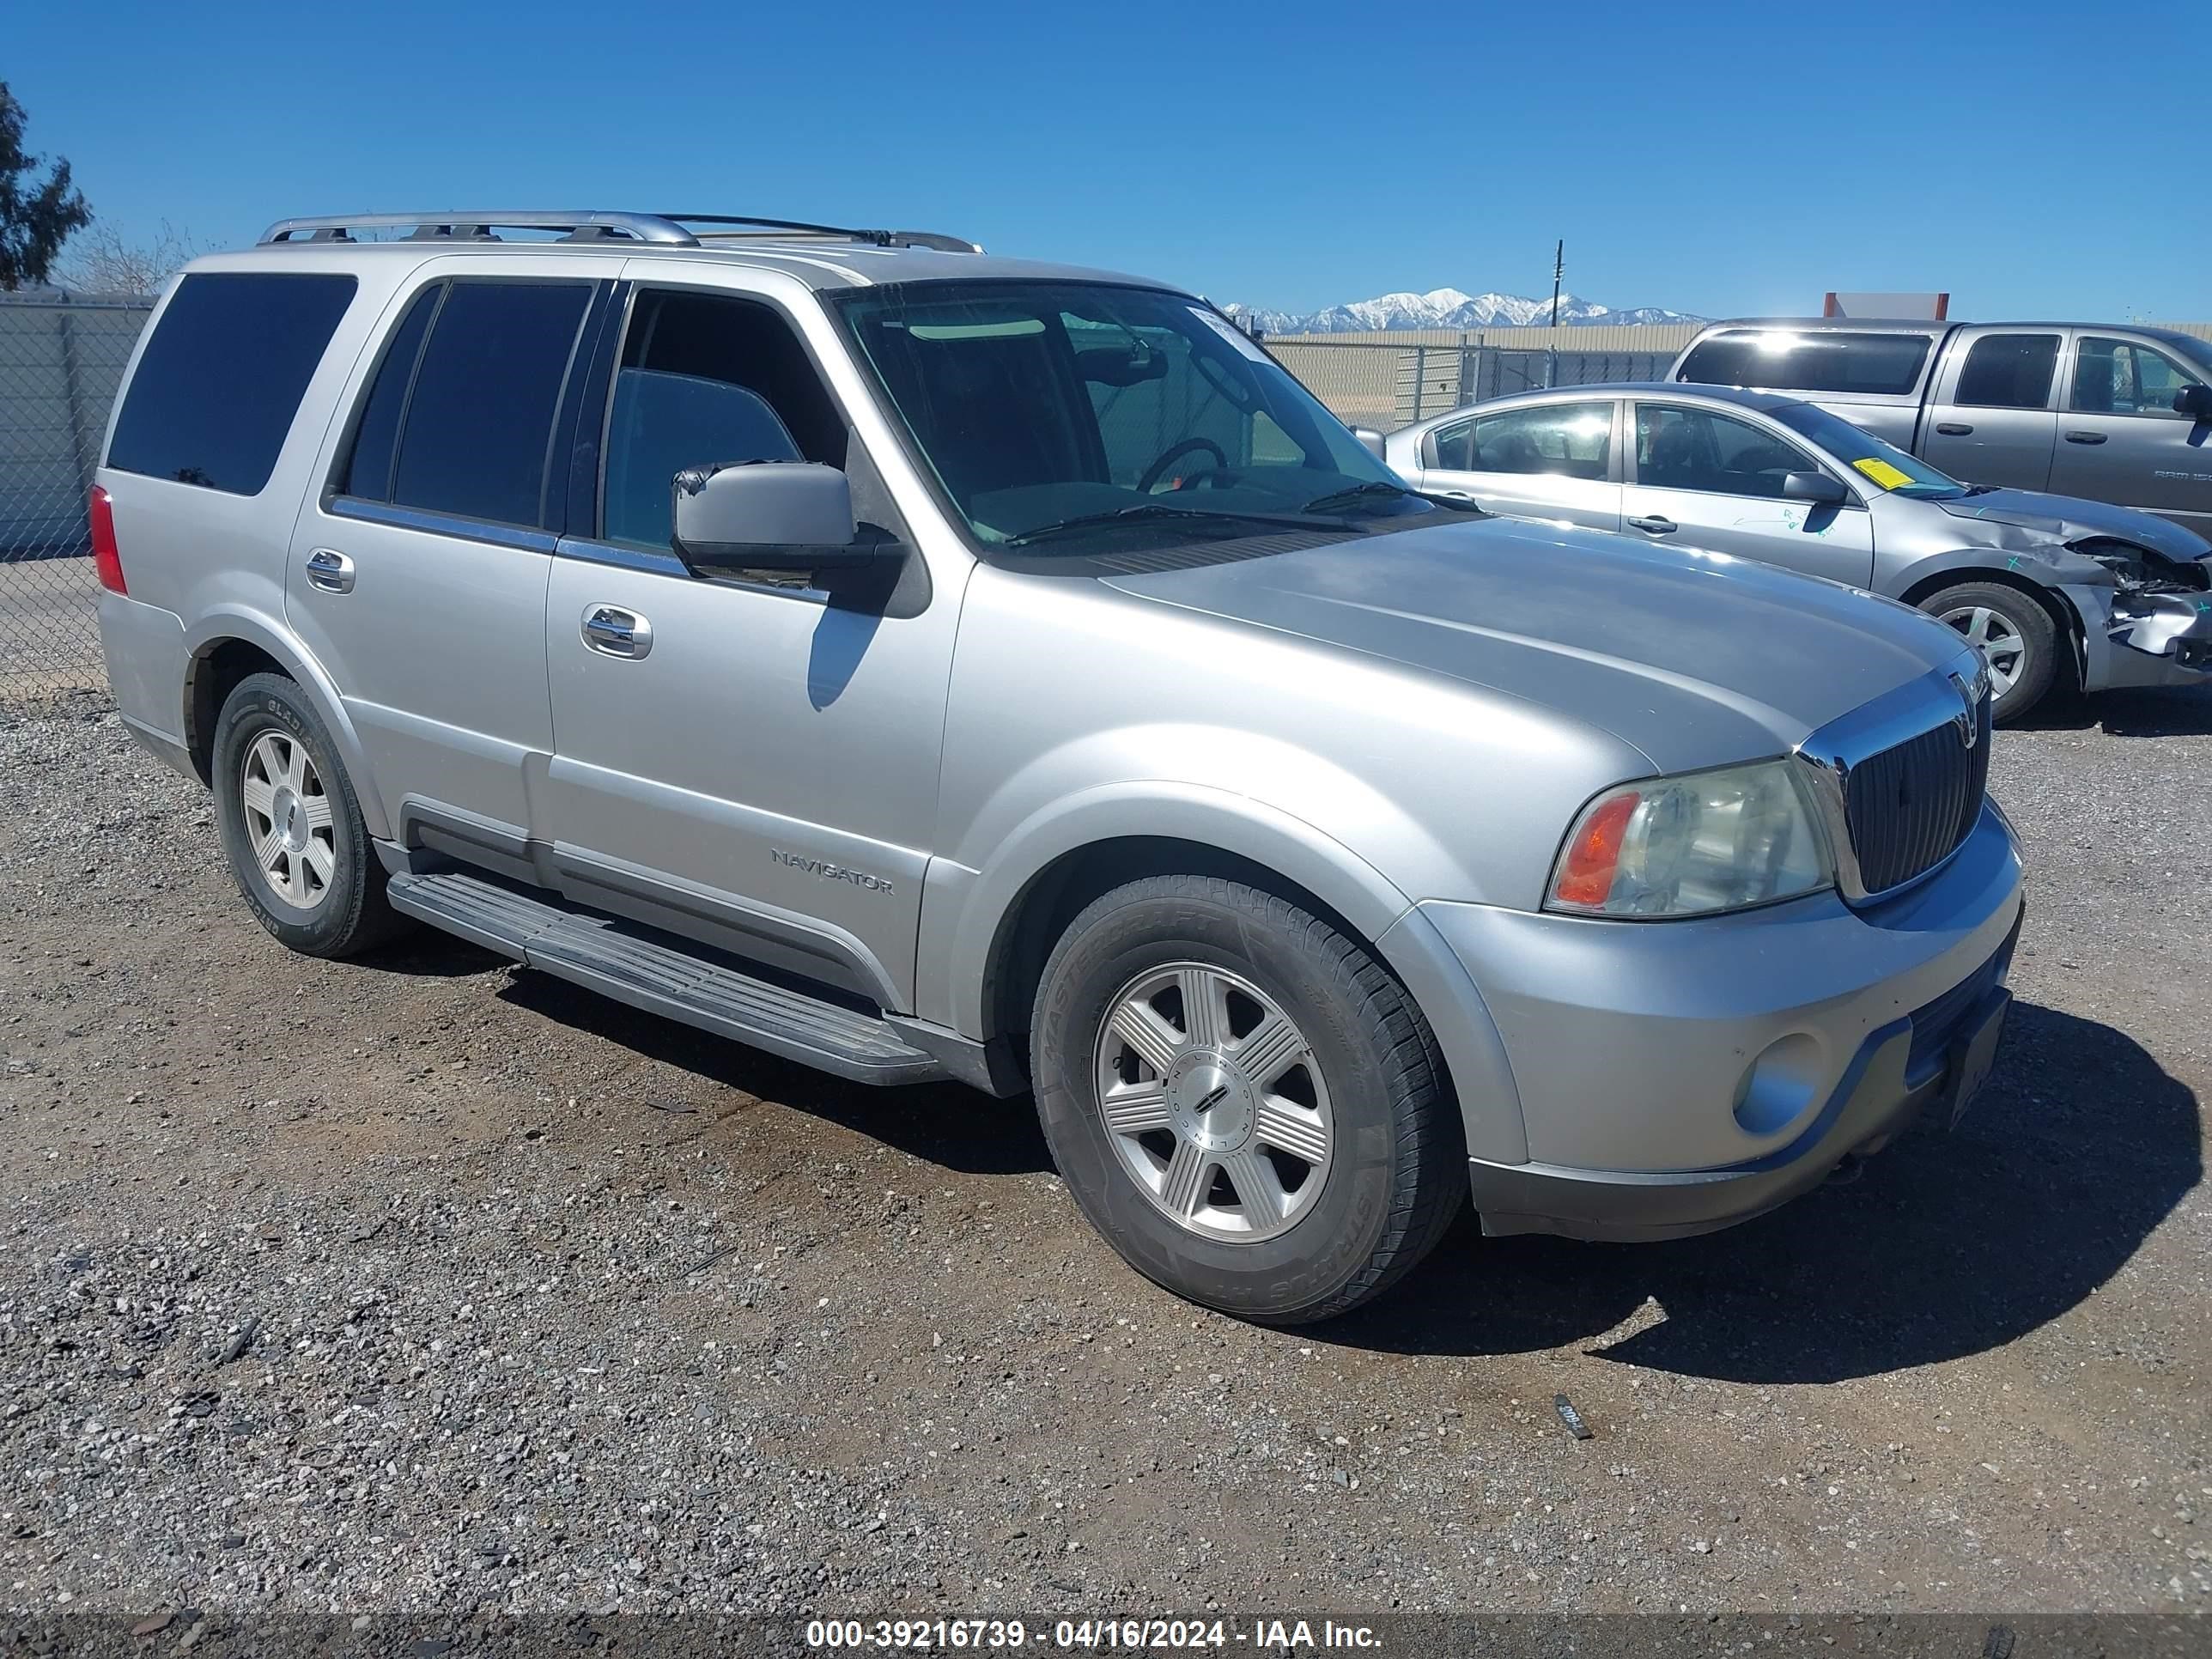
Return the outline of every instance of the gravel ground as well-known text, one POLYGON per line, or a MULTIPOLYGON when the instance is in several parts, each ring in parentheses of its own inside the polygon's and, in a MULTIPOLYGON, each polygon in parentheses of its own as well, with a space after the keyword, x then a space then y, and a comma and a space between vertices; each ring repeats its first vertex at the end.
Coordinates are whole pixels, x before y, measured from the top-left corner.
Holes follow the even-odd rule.
POLYGON ((1139 1280, 1087 1231, 1053 1175, 1030 1107, 946 1087, 862 1090, 636 1013, 432 934, 357 964, 292 958, 255 927, 229 884, 203 796, 138 751, 98 696, 0 706, 0 1599, 9 1609, 912 1611, 1326 1609, 2199 1610, 2212 1607, 2212 1219, 2198 1101, 2212 1085, 2211 697, 2118 697, 1998 741, 1996 787, 2031 845, 2034 884, 2008 1042, 1991 1089, 1955 1134, 1918 1138, 1777 1215, 1710 1239, 1635 1248, 1480 1238, 1468 1224, 1383 1305, 1321 1330, 1278 1334, 1197 1311, 1139 1280), (1595 1437, 1572 1439, 1553 1410, 1569 1395, 1595 1437))

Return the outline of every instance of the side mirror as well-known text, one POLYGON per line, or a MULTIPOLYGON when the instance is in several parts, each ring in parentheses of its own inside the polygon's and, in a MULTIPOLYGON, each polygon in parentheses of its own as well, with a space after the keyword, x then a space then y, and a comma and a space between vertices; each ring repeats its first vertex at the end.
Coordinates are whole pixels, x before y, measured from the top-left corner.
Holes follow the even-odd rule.
POLYGON ((803 571, 855 567, 902 551, 896 542, 860 542, 846 474, 828 465, 794 462, 759 462, 691 469, 677 474, 673 481, 673 544, 695 575, 739 569, 803 571))
POLYGON ((2174 394, 2172 404, 2172 410, 2199 422, 2212 421, 2212 386, 2197 383, 2184 387, 2174 394))
POLYGON ((1784 499, 1823 505, 1844 505, 1851 499, 1847 488, 1839 481, 1825 472, 1814 471, 1793 471, 1784 475, 1782 495, 1784 499))
POLYGON ((1383 435, 1376 429, 1363 427, 1352 427, 1351 431, 1357 441, 1378 459, 1386 459, 1383 435))

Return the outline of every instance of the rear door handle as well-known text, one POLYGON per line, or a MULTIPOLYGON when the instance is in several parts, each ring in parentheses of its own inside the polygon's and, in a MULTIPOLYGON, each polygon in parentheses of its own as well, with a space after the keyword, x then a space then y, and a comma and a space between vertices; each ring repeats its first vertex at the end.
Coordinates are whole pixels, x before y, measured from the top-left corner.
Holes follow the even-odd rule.
POLYGON ((642 659, 650 653, 653 634, 650 622, 635 612, 611 605, 587 605, 581 617, 581 636, 587 647, 602 654, 629 659, 642 659))
POLYGON ((1935 428, 1936 432, 1942 435, 1958 436, 1970 435, 1974 428, 1969 424, 1947 422, 1937 423, 1935 428))
POLYGON ((325 592, 341 594, 352 592, 356 580, 356 570, 352 559, 334 549, 317 548, 310 551, 305 562, 305 571, 309 585, 325 592))
POLYGON ((1627 519, 1626 522, 1629 526, 1655 535, 1670 534, 1679 527, 1675 522, 1662 516, 1649 515, 1627 519))
POLYGON ((2106 442, 2106 434, 2101 433, 2087 431, 2069 431, 2064 434, 2066 441, 2074 443, 2087 445, 2100 445, 2106 442))

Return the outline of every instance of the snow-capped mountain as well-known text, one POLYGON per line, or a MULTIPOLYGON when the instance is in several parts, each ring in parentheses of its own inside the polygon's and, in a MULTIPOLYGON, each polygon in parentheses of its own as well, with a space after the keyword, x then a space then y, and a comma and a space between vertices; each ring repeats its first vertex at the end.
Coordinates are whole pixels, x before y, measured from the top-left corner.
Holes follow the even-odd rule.
MULTIPOLYGON (((1425 294, 1394 293, 1302 314, 1229 304, 1223 308, 1233 318, 1271 335, 1414 329, 1464 329, 1540 326, 1550 322, 1552 300, 1491 292, 1471 295, 1455 289, 1442 288, 1425 294)), ((1563 292, 1559 304, 1561 325, 1624 325, 1699 322, 1705 319, 1660 307, 1615 309, 1563 292)))

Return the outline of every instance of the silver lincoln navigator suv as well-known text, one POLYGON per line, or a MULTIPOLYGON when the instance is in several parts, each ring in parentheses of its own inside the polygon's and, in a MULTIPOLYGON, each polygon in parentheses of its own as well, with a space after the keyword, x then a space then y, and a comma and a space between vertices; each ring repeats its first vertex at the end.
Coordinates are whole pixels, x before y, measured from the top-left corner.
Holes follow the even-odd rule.
POLYGON ((951 237, 681 215, 447 213, 286 220, 251 251, 198 259, 167 289, 118 399, 91 505, 106 659, 118 708, 141 740, 213 790, 223 854, 265 929, 300 952, 349 954, 416 919, 642 1008, 868 1083, 954 1078, 1001 1096, 1033 1091, 1055 1162, 1087 1216, 1137 1269, 1195 1301, 1271 1323, 1320 1320, 1377 1294, 1430 1249, 1470 1194, 1486 1231, 1650 1240, 1710 1230, 1773 1207, 1923 1115, 1955 1115, 1990 1070, 2022 904, 2018 844, 1984 789, 1991 721, 1983 659, 1940 622, 1832 583, 1587 531, 1504 520, 1413 493, 1216 308, 1152 282, 997 258, 951 237))

